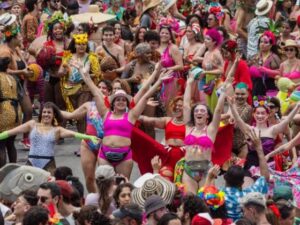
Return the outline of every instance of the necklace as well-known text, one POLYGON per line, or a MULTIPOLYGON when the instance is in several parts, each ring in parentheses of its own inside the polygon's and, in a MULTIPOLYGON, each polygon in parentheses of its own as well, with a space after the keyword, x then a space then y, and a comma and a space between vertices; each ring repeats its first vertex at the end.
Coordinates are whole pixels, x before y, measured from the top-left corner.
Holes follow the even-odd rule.
POLYGON ((173 121, 175 124, 182 124, 183 122, 183 120, 182 119, 178 120, 177 118, 174 118, 173 121))

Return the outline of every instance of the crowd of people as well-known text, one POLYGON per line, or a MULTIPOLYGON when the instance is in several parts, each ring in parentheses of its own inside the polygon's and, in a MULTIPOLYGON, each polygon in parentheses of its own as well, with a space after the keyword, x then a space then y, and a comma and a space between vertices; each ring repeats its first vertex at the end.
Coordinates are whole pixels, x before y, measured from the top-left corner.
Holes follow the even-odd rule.
POLYGON ((264 225, 300 225, 300 133, 300 0, 70 0, 1 0, 0 5, 0 224, 33 225, 146 225, 264 225), (64 138, 80 139, 80 150, 75 153, 80 159, 85 181, 79 180, 72 168, 56 165, 55 144, 64 152, 64 138), (19 162, 16 135, 22 135, 20 143, 29 154, 25 165, 19 162), (131 176, 135 160, 141 175, 135 180, 131 176), (163 130, 163 138, 157 133, 158 129, 163 130))

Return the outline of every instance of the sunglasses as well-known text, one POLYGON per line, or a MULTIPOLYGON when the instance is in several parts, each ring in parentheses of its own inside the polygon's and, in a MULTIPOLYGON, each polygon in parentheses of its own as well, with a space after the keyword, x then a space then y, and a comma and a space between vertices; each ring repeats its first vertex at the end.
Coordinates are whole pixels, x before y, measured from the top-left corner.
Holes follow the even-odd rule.
POLYGON ((38 197, 38 201, 39 199, 41 203, 45 203, 48 199, 48 197, 44 196, 36 196, 38 197))
POLYGON ((285 52, 292 52, 296 49, 293 48, 285 48, 285 52))

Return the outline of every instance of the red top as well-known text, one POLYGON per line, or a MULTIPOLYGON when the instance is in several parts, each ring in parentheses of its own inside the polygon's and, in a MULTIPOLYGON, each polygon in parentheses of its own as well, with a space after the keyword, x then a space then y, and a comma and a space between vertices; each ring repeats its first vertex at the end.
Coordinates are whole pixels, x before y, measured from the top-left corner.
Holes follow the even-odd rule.
POLYGON ((177 125, 172 122, 172 120, 170 120, 167 124, 165 128, 165 134, 166 140, 173 139, 177 139, 184 140, 185 138, 185 131, 186 129, 184 124, 182 125, 177 125))

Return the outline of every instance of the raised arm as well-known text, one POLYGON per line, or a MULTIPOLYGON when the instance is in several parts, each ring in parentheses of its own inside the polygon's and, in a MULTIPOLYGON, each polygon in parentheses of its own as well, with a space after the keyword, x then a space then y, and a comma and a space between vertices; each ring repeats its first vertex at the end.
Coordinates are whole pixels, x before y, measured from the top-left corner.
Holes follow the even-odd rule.
POLYGON ((31 120, 27 122, 10 130, 1 132, 0 135, 0 140, 3 140, 8 138, 9 137, 19 134, 26 133, 30 132, 32 128, 35 124, 35 121, 33 120, 31 120))
POLYGON ((170 78, 170 75, 172 71, 168 71, 167 73, 162 74, 152 87, 149 89, 139 101, 136 105, 129 113, 129 120, 133 123, 135 123, 144 110, 147 103, 148 98, 150 98, 155 92, 159 87, 164 79, 166 79, 170 78))
POLYGON ((266 158, 267 160, 278 154, 279 154, 287 150, 289 150, 300 144, 300 133, 298 133, 293 139, 285 144, 284 144, 280 146, 276 149, 270 153, 266 155, 266 158))
POLYGON ((194 81, 194 76, 191 75, 193 74, 189 74, 188 81, 187 79, 186 86, 184 94, 183 111, 183 120, 185 124, 188 124, 191 118, 191 95, 192 85, 194 81))
POLYGON ((74 111, 73 112, 61 111, 61 113, 64 119, 70 120, 72 119, 76 119, 76 120, 84 118, 86 116, 88 108, 90 104, 90 102, 86 102, 74 111))
POLYGON ((151 75, 147 80, 142 86, 141 88, 134 97, 134 102, 137 103, 138 103, 138 102, 147 91, 150 87, 153 82, 154 84, 154 82, 157 78, 158 77, 160 72, 161 72, 161 64, 159 63, 157 63, 155 67, 155 70, 153 71, 151 75))
POLYGON ((277 136, 277 134, 284 132, 287 126, 293 119, 298 112, 300 108, 300 103, 297 103, 294 109, 290 112, 286 118, 279 123, 271 127, 273 136, 277 136))
POLYGON ((104 96, 100 90, 97 87, 92 80, 89 74, 88 73, 89 70, 85 68, 82 66, 80 66, 79 70, 85 83, 86 83, 95 99, 97 109, 102 118, 105 116, 108 111, 107 107, 105 105, 104 100, 104 96))

